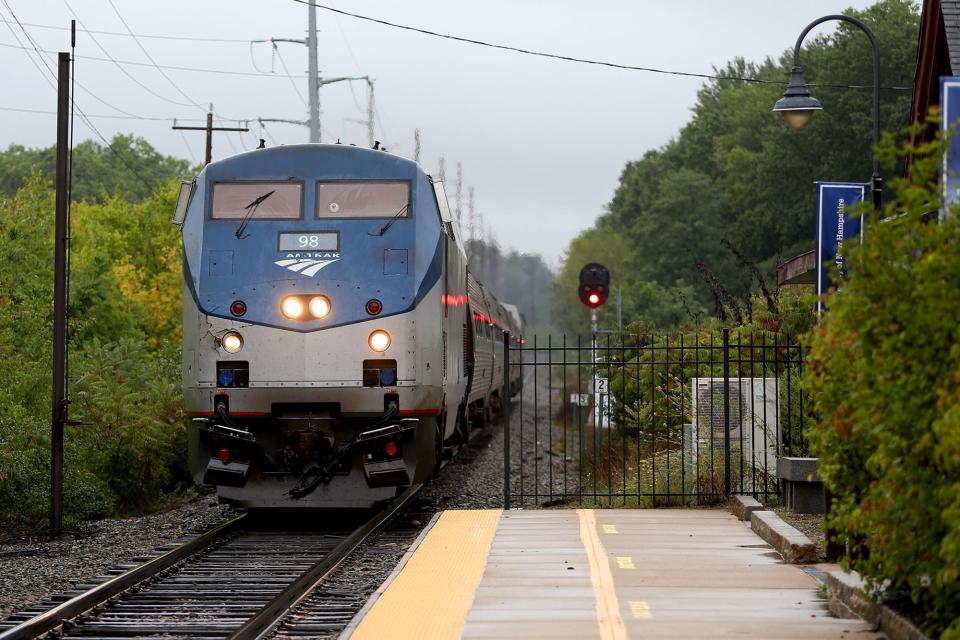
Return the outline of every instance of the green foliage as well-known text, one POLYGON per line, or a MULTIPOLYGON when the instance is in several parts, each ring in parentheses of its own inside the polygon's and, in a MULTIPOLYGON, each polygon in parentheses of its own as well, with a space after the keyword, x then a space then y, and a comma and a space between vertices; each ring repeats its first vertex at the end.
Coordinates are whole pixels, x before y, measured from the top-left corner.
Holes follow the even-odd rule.
MULTIPOLYGON (((607 259, 618 264, 614 285, 623 284, 625 317, 666 328, 697 318, 705 310, 732 312, 729 298, 742 299, 758 287, 757 279, 722 241, 726 240, 772 284, 777 265, 813 247, 815 180, 866 181, 872 173, 872 91, 827 87, 871 84, 872 58, 869 42, 860 30, 835 22, 836 32, 807 41, 801 55, 805 75, 825 107, 804 130, 794 131, 770 110, 784 86, 728 80, 709 81, 699 92, 692 119, 669 144, 626 165, 608 208, 595 225, 571 243, 555 292, 555 305, 559 310, 576 308, 575 287, 570 286, 570 273, 578 271, 587 252, 605 257, 604 251, 582 251, 582 244, 621 246, 628 250, 607 259), (650 306, 632 297, 649 297, 648 282, 675 293, 659 296, 650 306)), ((863 20, 875 33, 881 48, 881 77, 884 86, 912 86, 919 19, 916 4, 907 0, 881 0, 866 10, 845 12, 863 20)), ((777 83, 787 80, 792 63, 792 50, 779 59, 750 63, 738 58, 716 73, 728 77, 753 77, 777 83)), ((881 127, 896 132, 908 121, 911 92, 883 90, 881 106, 881 127)), ((566 330, 582 330, 581 313, 558 313, 557 322, 566 330)), ((605 328, 613 327, 606 309, 600 319, 605 328)), ((886 178, 896 174, 896 167, 890 166, 886 178)), ((728 320, 740 323, 734 313, 728 320)))
POLYGON ((888 204, 884 215, 897 216, 881 224, 874 220, 865 244, 845 252, 850 274, 829 298, 829 310, 811 336, 812 352, 806 380, 820 421, 809 437, 820 458, 821 475, 834 496, 831 525, 848 535, 852 546, 844 562, 861 573, 874 589, 892 594, 905 590, 925 613, 927 631, 948 638, 960 638, 960 410, 960 297, 956 294, 960 275, 960 209, 940 224, 924 221, 924 213, 939 208, 940 192, 936 177, 944 142, 939 140, 920 148, 897 149, 889 139, 881 155, 889 162, 913 152, 912 177, 893 181, 896 200, 888 204))
MULTIPOLYGON (((180 249, 177 231, 169 222, 177 187, 169 181, 137 205, 118 195, 104 196, 103 202, 74 203, 73 222, 70 340, 71 417, 84 423, 67 429, 65 440, 65 514, 68 521, 148 509, 186 477, 182 462, 185 443, 179 373, 180 249)), ((46 522, 49 486, 51 351, 54 194, 49 184, 35 173, 12 198, 0 198, 0 379, 0 524, 40 527, 46 522)))
MULTIPOLYGON (((130 135, 117 134, 107 146, 88 140, 77 145, 73 152, 73 200, 98 201, 112 194, 119 194, 130 201, 139 202, 151 196, 156 189, 172 178, 188 173, 191 167, 187 161, 158 153, 146 140, 130 135)), ((55 146, 39 149, 29 149, 20 145, 10 145, 6 151, 0 152, 0 195, 12 197, 30 175, 38 173, 44 178, 52 181, 55 173, 55 146)))

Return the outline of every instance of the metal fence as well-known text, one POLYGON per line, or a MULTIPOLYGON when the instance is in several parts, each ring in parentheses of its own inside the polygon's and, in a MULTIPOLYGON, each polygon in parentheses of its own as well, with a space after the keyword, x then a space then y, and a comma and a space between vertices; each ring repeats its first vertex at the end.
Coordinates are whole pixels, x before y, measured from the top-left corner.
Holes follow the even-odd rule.
POLYGON ((533 338, 517 347, 504 343, 505 381, 521 371, 524 386, 519 398, 505 405, 504 506, 547 506, 566 503, 588 506, 636 506, 707 505, 720 503, 733 493, 751 494, 765 500, 779 493, 775 462, 782 455, 806 455, 807 400, 799 385, 803 365, 801 347, 788 336, 770 332, 727 330, 677 335, 602 335, 597 339, 533 338))

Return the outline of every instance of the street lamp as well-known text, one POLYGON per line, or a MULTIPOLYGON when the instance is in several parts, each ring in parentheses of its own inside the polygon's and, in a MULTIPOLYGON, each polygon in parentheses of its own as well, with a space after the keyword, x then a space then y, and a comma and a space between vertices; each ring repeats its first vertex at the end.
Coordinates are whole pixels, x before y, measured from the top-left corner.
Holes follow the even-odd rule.
MULTIPOLYGON (((866 34, 872 46, 873 54, 873 81, 874 103, 873 107, 874 123, 873 142, 875 148, 880 142, 880 71, 879 50, 874 34, 862 21, 849 16, 837 14, 822 17, 809 24, 801 33, 794 47, 794 62, 787 88, 783 95, 774 106, 773 111, 782 113, 789 126, 798 131, 808 123, 816 111, 823 109, 821 103, 811 95, 800 65, 799 59, 802 42, 811 29, 822 23, 833 20, 846 22, 855 25, 866 34)), ((873 173, 870 183, 872 198, 875 209, 880 210, 882 205, 882 178, 879 172, 879 163, 875 155, 873 161, 873 173)))

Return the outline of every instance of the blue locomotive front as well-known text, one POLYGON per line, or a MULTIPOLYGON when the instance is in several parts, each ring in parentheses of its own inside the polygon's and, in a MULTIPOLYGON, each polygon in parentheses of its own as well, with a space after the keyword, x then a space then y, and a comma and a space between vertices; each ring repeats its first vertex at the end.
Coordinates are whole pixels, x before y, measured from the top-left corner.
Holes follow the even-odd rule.
POLYGON ((187 409, 194 418, 190 441, 191 467, 198 481, 216 486, 222 499, 253 507, 363 507, 394 496, 398 488, 424 478, 438 462, 444 443, 455 437, 468 382, 466 277, 462 244, 450 219, 444 192, 415 163, 378 151, 340 145, 298 145, 251 151, 208 165, 181 198, 184 253, 184 328, 183 374, 187 409))

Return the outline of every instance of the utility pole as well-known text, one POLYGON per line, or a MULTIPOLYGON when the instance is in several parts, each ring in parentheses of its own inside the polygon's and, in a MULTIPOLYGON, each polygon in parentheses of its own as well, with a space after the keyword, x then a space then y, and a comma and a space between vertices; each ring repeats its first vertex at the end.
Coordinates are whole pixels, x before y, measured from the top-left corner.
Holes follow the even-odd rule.
POLYGON ((439 159, 438 176, 438 180, 441 182, 445 182, 445 157, 441 155, 439 159))
POLYGON ((476 223, 475 196, 474 187, 470 186, 468 189, 468 231, 471 249, 472 253, 475 250, 474 246, 476 241, 476 223))
POLYGON ((205 159, 205 165, 211 163, 212 159, 212 133, 215 131, 240 132, 248 132, 250 128, 244 127, 213 127, 213 106, 211 103, 206 119, 206 124, 204 127, 186 126, 180 126, 176 124, 176 118, 172 130, 206 131, 205 159))
POLYGON ((324 84, 346 80, 350 81, 357 80, 365 80, 367 85, 368 92, 367 109, 367 117, 365 120, 355 119, 348 119, 349 121, 364 125, 367 129, 368 145, 372 149, 375 145, 375 92, 374 81, 366 75, 359 77, 334 78, 321 83, 324 84))
POLYGON ((414 161, 419 163, 421 151, 421 133, 419 128, 415 128, 414 135, 414 161))
POLYGON ((317 35, 316 26, 316 7, 312 1, 308 3, 308 32, 306 42, 308 50, 308 76, 309 108, 309 140, 312 144, 321 142, 319 80, 317 35))
POLYGON ((68 200, 70 135, 70 53, 58 52, 58 89, 56 167, 54 298, 53 356, 51 458, 51 481, 50 524, 53 536, 58 537, 62 535, 63 465, 64 428, 68 421, 68 401, 66 397, 67 266, 67 248, 69 240, 68 217, 70 204, 68 200))
POLYGON ((456 213, 457 219, 458 221, 462 219, 462 202, 463 178, 462 165, 458 161, 457 166, 457 173, 455 189, 456 213))

